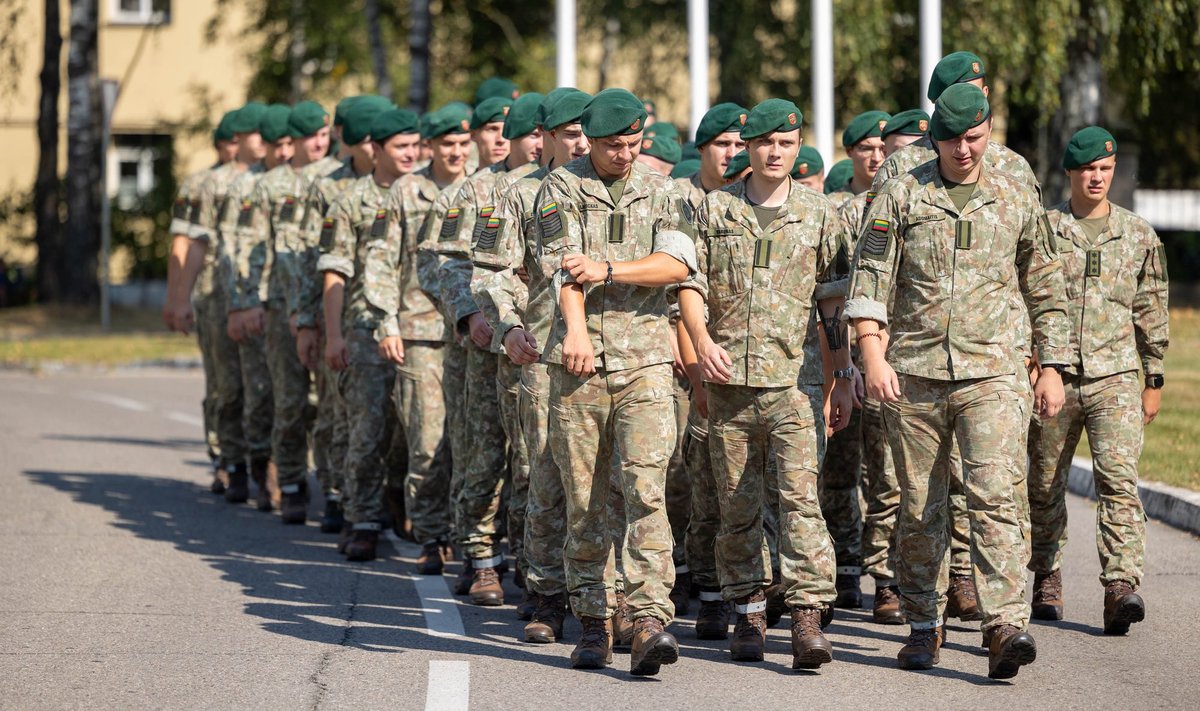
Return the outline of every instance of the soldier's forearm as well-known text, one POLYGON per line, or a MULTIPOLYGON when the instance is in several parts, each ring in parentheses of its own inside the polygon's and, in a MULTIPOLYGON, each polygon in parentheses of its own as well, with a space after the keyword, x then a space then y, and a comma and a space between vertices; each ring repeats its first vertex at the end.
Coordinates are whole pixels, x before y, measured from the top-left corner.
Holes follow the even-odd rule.
POLYGON ((206 241, 192 239, 188 239, 188 243, 179 282, 179 289, 176 293, 177 298, 187 299, 192 292, 200 272, 203 268, 204 260, 208 246, 206 241))
POLYGON ((655 253, 641 259, 630 262, 612 262, 612 280, 615 282, 645 287, 659 287, 678 283, 687 279, 689 272, 687 265, 672 256, 661 253, 655 253))
POLYGON ((327 272, 324 275, 324 282, 322 300, 322 304, 327 332, 333 337, 342 339, 342 327, 341 318, 344 296, 344 278, 338 274, 327 272))
POLYGON ((568 333, 586 332, 586 315, 584 298, 582 287, 577 284, 565 284, 559 292, 559 309, 563 316, 568 333))

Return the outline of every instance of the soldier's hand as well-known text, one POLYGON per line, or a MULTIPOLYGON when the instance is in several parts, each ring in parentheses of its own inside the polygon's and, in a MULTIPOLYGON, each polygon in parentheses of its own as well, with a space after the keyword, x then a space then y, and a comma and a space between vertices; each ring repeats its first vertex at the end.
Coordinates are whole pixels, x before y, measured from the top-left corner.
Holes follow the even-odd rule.
POLYGON ((836 379, 825 406, 826 435, 831 436, 836 432, 846 428, 850 421, 855 399, 853 382, 840 379, 836 379))
POLYGON ((570 254, 563 257, 562 268, 568 271, 578 284, 602 283, 607 279, 608 267, 605 263, 597 262, 582 254, 570 254))
POLYGON ((1059 413, 1065 401, 1065 393, 1059 372, 1052 368, 1043 368, 1034 387, 1034 403, 1037 412, 1042 419, 1050 419, 1059 413))
POLYGON ((707 418, 709 413, 709 404, 707 388, 706 384, 700 383, 698 387, 693 387, 692 392, 692 404, 703 418, 707 418))
POLYGON ((713 342, 711 338, 705 337, 697 352, 697 357, 700 364, 706 381, 722 384, 728 383, 732 375, 732 360, 727 351, 713 342))
POLYGON ((260 306, 256 306, 244 311, 242 317, 242 326, 245 338, 262 336, 265 331, 266 323, 265 309, 260 306))
POLYGON ((170 307, 172 311, 171 320, 171 326, 174 331, 179 332, 186 336, 190 333, 194 325, 194 315, 190 299, 185 298, 175 301, 170 307))
POLYGON ((234 311, 228 313, 227 318, 226 330, 229 338, 235 342, 241 344, 245 338, 245 334, 242 319, 243 311, 234 311))
POLYGON ((348 353, 346 345, 341 336, 336 336, 331 334, 326 337, 325 359, 328 366, 335 371, 340 371, 348 368, 348 353))
POLYGON ((490 327, 481 313, 477 312, 468 316, 468 328, 471 340, 479 349, 489 349, 493 336, 493 329, 490 327))
POLYGON ((1160 409, 1161 403, 1161 389, 1149 388, 1145 388, 1142 394, 1143 416, 1143 424, 1148 425, 1155 420, 1160 409))
POLYGON ((318 369, 319 347, 319 335, 315 328, 301 328, 297 330, 296 340, 297 356, 306 369, 314 372, 318 369))
POLYGON ((522 265, 518 267, 515 273, 522 283, 528 285, 529 281, 529 275, 527 269, 523 263, 522 265))
POLYGON ((899 401, 900 395, 900 389, 897 376, 893 368, 883 358, 870 364, 866 367, 866 393, 869 398, 882 403, 899 401))
POLYGON ((503 346, 508 357, 515 365, 525 365, 535 363, 539 360, 540 354, 536 339, 521 327, 514 327, 506 333, 503 340, 503 346))
POLYGON ((164 326, 166 327, 168 331, 174 331, 174 306, 171 299, 168 298, 164 303, 161 315, 164 326))
POLYGON ((579 377, 589 377, 597 373, 594 364, 595 354, 587 332, 579 333, 568 331, 563 342, 563 364, 570 373, 579 377))
POLYGON ((400 365, 404 365, 405 353, 402 338, 398 336, 388 336, 381 341, 378 348, 381 357, 393 363, 400 365))

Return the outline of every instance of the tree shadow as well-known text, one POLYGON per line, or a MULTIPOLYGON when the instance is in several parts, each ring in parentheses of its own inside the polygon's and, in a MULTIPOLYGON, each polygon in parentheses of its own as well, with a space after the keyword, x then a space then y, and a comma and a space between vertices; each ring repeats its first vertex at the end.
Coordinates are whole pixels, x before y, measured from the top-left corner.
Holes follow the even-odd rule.
POLYGON ((99 443, 151 447, 166 449, 195 451, 204 449, 206 444, 203 440, 196 438, 140 438, 99 435, 83 435, 49 434, 43 436, 43 439, 54 441, 92 443, 99 443))

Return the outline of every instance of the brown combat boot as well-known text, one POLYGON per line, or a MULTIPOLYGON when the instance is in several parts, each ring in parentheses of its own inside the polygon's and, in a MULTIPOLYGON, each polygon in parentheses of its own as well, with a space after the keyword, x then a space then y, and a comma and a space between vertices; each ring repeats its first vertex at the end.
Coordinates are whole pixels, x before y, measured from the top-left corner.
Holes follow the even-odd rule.
POLYGON ((698 639, 707 640, 722 640, 728 637, 730 609, 719 591, 701 589, 699 593, 700 605, 695 624, 695 630, 698 639))
POLYGON ((977 621, 982 620, 982 613, 979 608, 976 589, 972 576, 951 576, 947 592, 946 617, 955 617, 963 621, 977 621))
POLYGON ((609 621, 601 618, 583 616, 579 618, 583 629, 580 639, 571 654, 572 669, 602 669, 611 664, 613 640, 609 621))
POLYGON ((611 627, 613 638, 613 645, 618 648, 629 648, 632 644, 634 633, 634 625, 626 599, 623 591, 616 591, 617 609, 611 620, 611 627))
POLYGON ((730 647, 732 661, 745 661, 758 662, 763 660, 767 630, 766 609, 767 605, 764 591, 760 588, 749 595, 734 600, 734 608, 736 615, 733 637, 730 647))
POLYGON ((814 608, 797 608, 791 610, 792 627, 791 642, 793 656, 792 669, 817 669, 823 664, 832 661, 832 645, 822 633, 822 624, 823 610, 814 608))
POLYGON ((268 458, 256 458, 251 461, 251 475, 257 487, 256 496, 256 506, 259 511, 271 511, 273 507, 272 499, 270 489, 268 485, 268 472, 270 461, 268 458))
POLYGON ((468 591, 471 603, 480 606, 503 606, 503 591, 499 574, 496 567, 475 567, 473 573, 473 581, 468 591))
POLYGON ((944 640, 944 631, 941 625, 934 628, 912 629, 906 643, 901 649, 897 656, 898 664, 901 669, 916 670, 927 670, 938 664, 940 660, 940 648, 944 640))
POLYGON ((377 552, 377 548, 381 527, 380 523, 362 523, 353 525, 351 538, 344 549, 347 560, 363 562, 375 560, 377 552))
POLYGON ((764 591, 767 600, 766 619, 768 628, 774 628, 788 611, 786 600, 786 586, 782 583, 781 574, 777 570, 773 572, 772 582, 764 591))
POLYGON ((661 665, 674 663, 678 660, 679 650, 677 641, 672 634, 666 631, 662 622, 656 618, 647 616, 635 619, 631 655, 631 674, 635 676, 652 676, 658 674, 661 665))
POLYGON ((441 575, 444 569, 444 550, 449 546, 441 541, 433 541, 423 544, 421 552, 416 561, 416 569, 419 575, 441 575))
POLYGON ((1052 621, 1062 620, 1064 609, 1061 569, 1048 574, 1039 573, 1035 574, 1031 607, 1031 615, 1034 619, 1052 621))
POLYGON ((873 621, 878 624, 893 625, 905 624, 905 616, 900 607, 900 600, 897 585, 877 585, 873 605, 873 621))
POLYGON ((538 644, 547 644, 552 643, 562 638, 562 631, 567 609, 566 597, 562 592, 551 595, 542 595, 535 593, 537 604, 530 621, 525 626, 524 631, 525 641, 538 644))
POLYGON ((862 605, 861 578, 861 566, 838 566, 835 581, 835 588, 837 595, 834 602, 834 607, 845 609, 861 609, 862 605))
POLYGON ((1127 633, 1131 624, 1145 620, 1145 605, 1143 599, 1135 593, 1132 586, 1124 581, 1115 581, 1107 584, 1105 588, 1103 621, 1105 634, 1114 635, 1123 635, 1127 633))
POLYGON ((284 524, 305 524, 307 518, 308 492, 306 483, 281 485, 281 519, 284 524))
POLYGON ((676 567, 676 578, 673 586, 669 594, 669 598, 674 605, 674 611, 675 617, 681 617, 687 614, 689 610, 690 604, 691 575, 686 565, 681 565, 676 567))
POLYGON ((225 500, 230 503, 245 503, 249 497, 249 476, 245 462, 240 462, 227 469, 227 484, 224 493, 225 500))
POLYGON ((1036 658, 1036 646, 1031 635, 1011 625, 1001 625, 989 630, 989 678, 998 679, 1008 679, 1016 676, 1020 667, 1032 663, 1036 658))

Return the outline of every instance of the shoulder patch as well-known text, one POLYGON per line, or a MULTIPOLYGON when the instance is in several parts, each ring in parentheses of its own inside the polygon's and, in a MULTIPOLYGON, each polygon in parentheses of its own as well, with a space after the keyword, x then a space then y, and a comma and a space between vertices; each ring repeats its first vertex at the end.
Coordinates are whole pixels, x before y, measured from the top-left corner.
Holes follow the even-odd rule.
POLYGON ((323 220, 320 238, 319 245, 322 250, 328 250, 333 246, 336 229, 335 228, 335 219, 332 217, 327 217, 323 220))
POLYGON ((495 210, 494 206, 488 206, 480 209, 477 215, 476 221, 473 227, 471 241, 473 244, 478 241, 487 225, 488 221, 492 216, 495 210))
POLYGON ((458 224, 458 220, 461 214, 461 208, 452 208, 447 211, 439 232, 439 241, 447 241, 453 239, 457 232, 458 224))
POLYGON ((370 230, 370 236, 376 238, 385 236, 387 232, 388 213, 387 209, 382 208, 376 210, 375 217, 370 230))
POLYGON ((872 220, 864 237, 862 252, 866 256, 876 259, 881 259, 886 255, 891 233, 891 224, 889 220, 877 218, 872 220))
POLYGON ((478 240, 476 243, 476 249, 487 252, 494 252, 496 248, 498 234, 505 220, 494 216, 490 216, 485 220, 478 240))
POLYGON ((173 218, 178 219, 185 219, 188 215, 190 206, 188 200, 181 196, 176 198, 173 208, 173 218))
POLYGON ((188 221, 194 224, 199 222, 201 207, 201 202, 198 198, 191 201, 190 208, 190 213, 188 221))
POLYGON ((280 221, 285 223, 293 221, 295 216, 296 200, 294 196, 288 194, 284 200, 280 210, 279 217, 280 221))
POLYGON ((540 209, 538 216, 542 233, 542 241, 545 243, 551 242, 562 236, 564 230, 559 208, 556 202, 550 202, 540 209))
POLYGON ((237 223, 238 227, 250 227, 253 223, 253 202, 247 198, 241 201, 237 223))
POLYGON ((872 204, 873 201, 876 196, 876 193, 872 191, 868 191, 865 195, 865 202, 868 207, 872 204))

